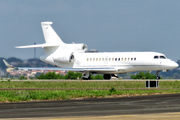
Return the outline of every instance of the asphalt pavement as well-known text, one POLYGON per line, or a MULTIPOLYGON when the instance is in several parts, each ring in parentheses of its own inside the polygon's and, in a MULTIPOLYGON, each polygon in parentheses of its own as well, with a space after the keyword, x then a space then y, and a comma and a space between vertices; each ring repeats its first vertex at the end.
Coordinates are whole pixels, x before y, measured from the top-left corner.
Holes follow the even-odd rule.
POLYGON ((147 115, 154 114, 162 114, 177 113, 180 117, 179 111, 180 113, 180 94, 167 94, 163 95, 159 95, 141 96, 133 96, 114 98, 97 98, 87 99, 71 100, 49 101, 24 102, 20 103, 0 103, 0 119, 10 119, 14 118, 21 119, 38 119, 42 118, 45 119, 50 118, 55 119, 53 118, 60 119, 69 119, 74 118, 72 119, 78 118, 76 119, 85 118, 98 118, 96 119, 103 118, 101 119, 106 118, 113 116, 117 116, 113 118, 115 118, 119 116, 128 116, 130 117, 140 115, 149 114, 147 115))

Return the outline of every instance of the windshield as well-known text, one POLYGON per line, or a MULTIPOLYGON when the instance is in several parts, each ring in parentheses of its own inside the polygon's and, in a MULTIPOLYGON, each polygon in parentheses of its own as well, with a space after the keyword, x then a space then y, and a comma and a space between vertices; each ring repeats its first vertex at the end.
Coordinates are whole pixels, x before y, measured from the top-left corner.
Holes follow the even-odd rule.
POLYGON ((154 56, 154 59, 158 59, 159 57, 158 56, 154 56))
POLYGON ((166 59, 166 57, 164 56, 160 56, 160 59, 166 59))

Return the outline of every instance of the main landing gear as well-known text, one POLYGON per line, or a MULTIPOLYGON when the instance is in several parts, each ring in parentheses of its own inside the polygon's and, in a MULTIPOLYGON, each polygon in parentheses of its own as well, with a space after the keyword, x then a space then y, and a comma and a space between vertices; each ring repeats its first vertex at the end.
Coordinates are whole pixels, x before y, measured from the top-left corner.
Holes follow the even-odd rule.
POLYGON ((159 72, 161 71, 156 71, 157 80, 160 79, 159 72))
POLYGON ((117 78, 119 77, 115 74, 104 74, 103 77, 106 81, 107 80, 111 79, 111 77, 116 77, 117 78))
POLYGON ((83 80, 89 80, 90 78, 90 72, 86 71, 88 72, 84 72, 83 76, 83 80))
POLYGON ((111 74, 104 74, 103 77, 106 81, 107 80, 111 79, 111 74))
MULTIPOLYGON (((115 74, 104 74, 103 77, 105 80, 110 80, 112 78, 110 77, 114 77, 118 78, 119 77, 115 74)), ((92 73, 91 73, 87 71, 85 72, 84 73, 82 77, 84 80, 89 80, 92 73)))

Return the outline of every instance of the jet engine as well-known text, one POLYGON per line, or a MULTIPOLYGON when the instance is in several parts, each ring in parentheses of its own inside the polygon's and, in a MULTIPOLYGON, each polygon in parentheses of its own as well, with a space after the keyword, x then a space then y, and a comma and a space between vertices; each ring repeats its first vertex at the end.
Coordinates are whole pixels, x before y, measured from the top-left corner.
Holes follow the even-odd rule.
POLYGON ((64 55, 57 57, 53 57, 54 62, 65 63, 73 63, 75 60, 74 54, 72 52, 71 54, 67 55, 69 54, 65 55, 64 55))
POLYGON ((83 52, 88 50, 88 49, 87 45, 83 44, 78 44, 72 43, 74 44, 65 44, 61 45, 60 49, 64 49, 63 50, 67 49, 68 51, 72 50, 70 51, 83 52))

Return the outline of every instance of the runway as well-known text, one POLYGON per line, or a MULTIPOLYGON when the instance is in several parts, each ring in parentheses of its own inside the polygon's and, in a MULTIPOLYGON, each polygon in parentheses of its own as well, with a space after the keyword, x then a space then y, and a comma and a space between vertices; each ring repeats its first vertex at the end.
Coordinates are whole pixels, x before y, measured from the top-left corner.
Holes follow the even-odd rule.
POLYGON ((120 117, 125 116, 133 117, 137 116, 141 116, 143 114, 164 114, 168 113, 170 115, 173 113, 174 115, 177 114, 179 119, 180 113, 174 113, 175 112, 180 112, 180 94, 169 94, 167 95, 160 95, 144 96, 140 96, 112 98, 98 98, 79 100, 72 100, 52 101, 34 102, 12 103, 0 103, 0 118, 10 118, 8 119, 16 118, 21 119, 19 118, 26 119, 48 119, 46 118, 53 119, 69 119, 73 118, 73 119, 77 118, 78 119, 82 118, 97 119, 104 118, 108 119, 120 117))

